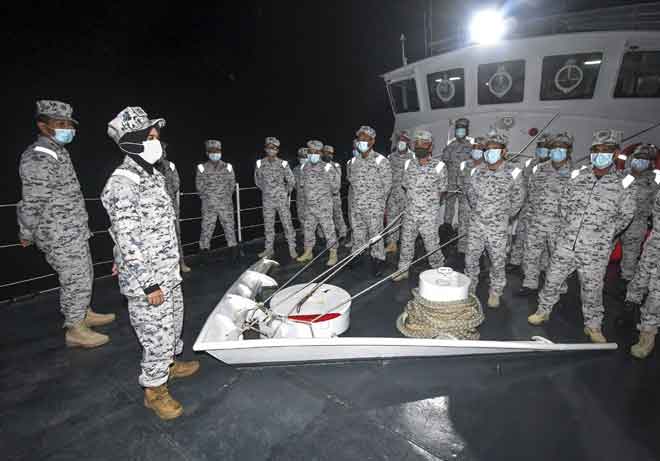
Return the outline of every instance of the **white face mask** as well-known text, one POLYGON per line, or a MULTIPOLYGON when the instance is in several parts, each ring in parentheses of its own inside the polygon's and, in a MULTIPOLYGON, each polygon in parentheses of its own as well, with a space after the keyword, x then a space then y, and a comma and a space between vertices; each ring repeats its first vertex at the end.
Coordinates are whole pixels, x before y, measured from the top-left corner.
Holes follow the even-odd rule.
POLYGON ((404 141, 399 141, 397 145, 398 150, 401 152, 407 151, 407 143, 404 141))
POLYGON ((150 140, 142 143, 144 147, 143 151, 140 155, 145 161, 152 165, 156 163, 161 158, 163 153, 161 141, 157 140, 150 140))
POLYGON ((364 153, 368 151, 369 149, 369 143, 366 141, 358 141, 357 146, 358 150, 362 153, 364 153))

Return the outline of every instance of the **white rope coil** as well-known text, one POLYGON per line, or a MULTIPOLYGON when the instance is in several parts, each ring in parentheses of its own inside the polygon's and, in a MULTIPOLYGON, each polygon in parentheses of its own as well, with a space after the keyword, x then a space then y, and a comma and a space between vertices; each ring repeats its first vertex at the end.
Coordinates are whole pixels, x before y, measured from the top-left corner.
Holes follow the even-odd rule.
POLYGON ((418 288, 412 290, 413 298, 407 304, 403 312, 398 318, 396 324, 397 328, 404 336, 418 338, 455 339, 479 340, 479 333, 476 329, 484 320, 483 310, 480 302, 474 295, 470 295, 468 299, 451 302, 435 302, 424 299, 419 294, 418 288))

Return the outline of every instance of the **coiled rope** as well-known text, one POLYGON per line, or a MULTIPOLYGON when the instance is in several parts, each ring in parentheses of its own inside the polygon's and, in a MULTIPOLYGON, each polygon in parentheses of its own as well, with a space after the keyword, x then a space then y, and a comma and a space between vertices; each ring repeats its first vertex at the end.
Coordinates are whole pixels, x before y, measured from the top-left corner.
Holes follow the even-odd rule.
POLYGON ((412 290, 413 298, 407 304, 403 312, 398 318, 396 324, 398 330, 407 337, 422 338, 451 339, 478 340, 480 336, 476 329, 484 320, 483 310, 480 301, 473 295, 469 295, 468 299, 452 302, 433 302, 421 297, 417 288, 412 290))

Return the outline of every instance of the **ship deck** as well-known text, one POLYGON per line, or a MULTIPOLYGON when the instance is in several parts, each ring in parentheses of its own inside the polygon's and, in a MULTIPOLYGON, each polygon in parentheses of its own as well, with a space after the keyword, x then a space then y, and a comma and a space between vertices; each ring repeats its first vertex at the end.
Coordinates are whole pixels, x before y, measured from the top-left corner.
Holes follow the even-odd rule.
MULTIPOLYGON (((5 460, 125 459, 163 460, 336 460, 340 459, 461 460, 535 459, 540 460, 656 460, 660 458, 660 389, 658 352, 643 362, 630 357, 627 350, 636 337, 631 329, 618 329, 613 322, 622 305, 616 277, 617 266, 609 267, 604 334, 619 345, 619 350, 602 352, 410 359, 239 368, 227 366, 207 355, 193 353, 191 347, 206 318, 229 285, 255 260, 261 242, 245 243, 246 258, 238 265, 226 264, 223 252, 217 252, 218 260, 203 266, 192 260, 193 271, 184 279, 186 358, 198 358, 203 366, 197 376, 170 384, 171 393, 184 404, 184 416, 165 423, 144 407, 138 380, 140 349, 128 319, 125 301, 110 278, 95 284, 94 305, 97 311, 118 313, 118 322, 99 329, 111 336, 110 344, 95 350, 65 349, 56 293, 42 296, 4 307, 0 338, 0 432, 5 460)), ((511 272, 501 309, 486 311, 487 319, 480 329, 482 339, 523 340, 539 334, 558 342, 585 342, 575 278, 547 326, 535 328, 528 325, 525 318, 534 308, 535 298, 516 298, 521 276, 511 272)), ((413 273, 409 281, 398 284, 388 283, 353 303, 349 336, 400 336, 394 322, 409 297, 417 276, 413 273)), ((332 282, 354 293, 376 281, 365 267, 343 272, 332 282)), ((290 263, 282 243, 276 258, 284 264, 271 274, 282 283, 301 266, 290 263)), ((302 281, 324 268, 320 261, 302 281)), ((487 295, 483 284, 478 292, 483 303, 487 295)), ((448 260, 455 269, 462 269, 460 261, 448 260)))

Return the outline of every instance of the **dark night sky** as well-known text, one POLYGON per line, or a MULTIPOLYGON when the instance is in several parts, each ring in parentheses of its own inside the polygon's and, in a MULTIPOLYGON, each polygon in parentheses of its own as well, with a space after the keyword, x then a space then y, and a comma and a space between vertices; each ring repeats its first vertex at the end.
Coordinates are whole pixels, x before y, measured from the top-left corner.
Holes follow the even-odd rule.
MULTIPOLYGON (((96 197, 122 156, 106 134, 106 123, 127 105, 141 105, 151 116, 163 116, 169 122, 161 137, 170 143, 170 157, 179 167, 184 192, 194 188, 194 165, 203 158, 203 139, 210 137, 223 139, 225 159, 236 166, 241 184, 251 185, 253 163, 260 151, 265 136, 274 135, 283 141, 283 157, 293 160, 298 147, 312 137, 337 146, 339 161, 347 158, 354 132, 361 124, 371 124, 378 132, 377 148, 384 153, 394 122, 380 75, 401 65, 399 35, 406 33, 409 60, 424 58, 423 14, 428 0, 261 1, 249 0, 226 2, 84 2, 82 7, 71 2, 53 0, 49 2, 16 2, 1 14, 0 37, 4 52, 3 142, 1 203, 15 202, 21 197, 17 169, 20 153, 32 141, 36 131, 33 120, 35 99, 45 98, 70 102, 81 125, 70 149, 85 197, 96 197)), ((497 3, 480 0, 435 1, 432 21, 436 37, 467 21, 476 8, 497 3)), ((624 3, 620 1, 555 1, 528 0, 508 3, 510 14, 536 16, 553 12, 624 3)), ((15 215, 13 209, 1 209, 0 245, 16 240, 15 215)), ((92 230, 106 228, 105 218, 100 210, 90 210, 92 230)), ((197 229, 184 230, 184 241, 192 240, 197 229)), ((181 214, 196 215, 197 203, 181 214)), ((37 273, 50 272, 44 265, 37 273)), ((25 266, 20 272, 35 272, 25 266)))

